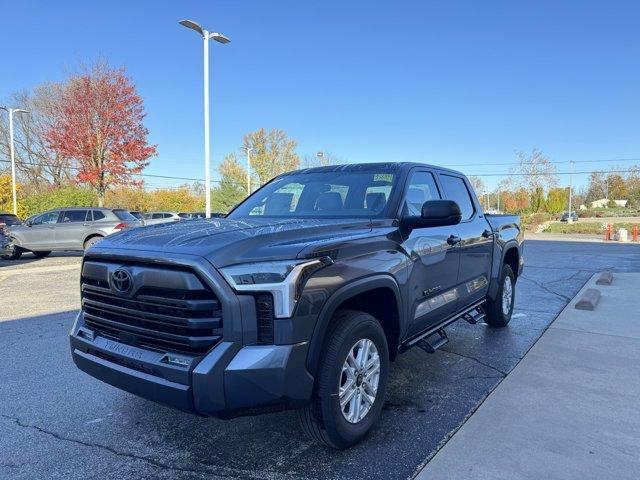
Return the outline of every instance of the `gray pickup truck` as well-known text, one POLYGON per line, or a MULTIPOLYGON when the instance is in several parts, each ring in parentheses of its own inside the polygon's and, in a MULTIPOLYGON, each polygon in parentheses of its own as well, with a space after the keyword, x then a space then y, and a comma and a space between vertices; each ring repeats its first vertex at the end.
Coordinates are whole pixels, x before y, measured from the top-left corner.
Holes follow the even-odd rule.
POLYGON ((391 363, 401 352, 415 346, 432 353, 449 341, 444 329, 457 319, 502 328, 511 320, 515 284, 523 268, 522 233, 517 215, 485 215, 466 177, 452 170, 416 163, 346 165, 308 169, 280 175, 247 198, 224 219, 199 220, 135 229, 110 236, 85 253, 81 274, 82 308, 70 332, 71 353, 76 366, 92 376, 142 397, 201 415, 226 417, 285 408, 297 408, 303 429, 315 440, 336 448, 345 448, 361 440, 380 417, 391 363))

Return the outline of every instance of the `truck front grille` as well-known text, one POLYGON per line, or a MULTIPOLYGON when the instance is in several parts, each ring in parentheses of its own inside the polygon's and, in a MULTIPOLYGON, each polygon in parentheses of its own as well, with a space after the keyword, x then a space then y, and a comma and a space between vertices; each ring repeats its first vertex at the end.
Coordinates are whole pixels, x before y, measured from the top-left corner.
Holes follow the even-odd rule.
POLYGON ((84 262, 81 281, 82 308, 86 324, 101 335, 123 343, 164 352, 172 352, 196 355, 205 353, 222 339, 222 312, 220 302, 213 292, 190 270, 115 264, 91 261, 84 262), (125 269, 131 274, 133 286, 128 294, 115 291, 111 284, 111 274, 117 269, 125 269))

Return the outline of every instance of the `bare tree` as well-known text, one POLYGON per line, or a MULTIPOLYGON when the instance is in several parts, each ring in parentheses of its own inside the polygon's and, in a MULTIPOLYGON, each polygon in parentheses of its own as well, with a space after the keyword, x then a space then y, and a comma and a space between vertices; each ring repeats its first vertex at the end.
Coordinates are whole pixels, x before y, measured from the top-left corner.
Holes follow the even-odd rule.
POLYGON ((529 155, 521 151, 516 151, 518 163, 516 166, 510 169, 510 173, 515 175, 514 183, 520 188, 523 188, 531 193, 542 191, 548 191, 549 189, 557 187, 558 183, 557 171, 555 166, 551 163, 548 157, 539 150, 535 149, 529 155))
MULTIPOLYGON (((40 85, 31 93, 24 91, 13 94, 8 103, 29 110, 28 114, 14 116, 14 138, 16 165, 19 176, 28 184, 36 188, 46 185, 60 186, 68 181, 71 176, 71 166, 69 160, 52 150, 48 145, 44 135, 52 126, 55 106, 62 92, 63 85, 54 83, 40 85)), ((9 145, 8 122, 4 117, 0 123, 0 151, 9 155, 9 145)))
POLYGON ((478 176, 471 176, 469 177, 468 177, 471 184, 475 191, 475 192, 479 197, 485 193, 486 193, 486 186, 483 180, 478 176))
POLYGON ((309 168, 325 166, 338 165, 336 164, 346 163, 342 158, 335 155, 330 152, 324 151, 322 150, 312 155, 305 155, 300 163, 300 168, 309 168))

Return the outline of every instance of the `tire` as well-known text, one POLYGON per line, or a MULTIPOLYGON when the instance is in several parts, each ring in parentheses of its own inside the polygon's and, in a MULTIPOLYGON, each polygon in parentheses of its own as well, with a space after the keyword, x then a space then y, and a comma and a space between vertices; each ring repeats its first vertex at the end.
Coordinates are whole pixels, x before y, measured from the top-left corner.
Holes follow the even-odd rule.
POLYGON ((98 235, 91 237, 84 242, 84 248, 85 252, 87 250, 100 241, 105 237, 98 235))
POLYGON ((43 258, 51 254, 51 251, 33 251, 32 253, 38 258, 43 258))
POLYGON ((22 248, 18 247, 19 246, 12 245, 8 253, 2 254, 1 258, 5 260, 17 260, 21 257, 23 252, 22 248))
POLYGON ((515 294, 515 286, 516 282, 514 273, 509 265, 503 263, 499 280, 499 288, 495 299, 487 299, 485 306, 485 321, 489 326, 498 328, 505 327, 509 322, 513 313, 515 294), (509 301, 505 300, 510 297, 509 301), (511 293, 504 293, 506 291, 511 293))
POLYGON ((313 439, 332 448, 344 449, 362 440, 368 433, 380 416, 386 391, 389 363, 388 347, 385 334, 379 322, 372 316, 363 312, 342 309, 335 314, 319 364, 313 398, 309 405, 299 410, 300 419, 303 430, 313 439), (352 381, 344 368, 351 370, 351 364, 362 368, 362 363, 372 363, 368 375, 356 372, 356 376, 352 381), (340 387, 346 387, 342 398, 351 393, 351 400, 346 402, 343 408, 340 404, 340 387), (379 363, 377 387, 375 389, 375 356, 376 352, 379 363), (360 353, 364 354, 365 348, 370 350, 365 362, 360 362, 360 353), (366 402, 365 394, 374 392, 374 402, 366 402), (347 364, 347 356, 356 354, 353 363, 347 364))

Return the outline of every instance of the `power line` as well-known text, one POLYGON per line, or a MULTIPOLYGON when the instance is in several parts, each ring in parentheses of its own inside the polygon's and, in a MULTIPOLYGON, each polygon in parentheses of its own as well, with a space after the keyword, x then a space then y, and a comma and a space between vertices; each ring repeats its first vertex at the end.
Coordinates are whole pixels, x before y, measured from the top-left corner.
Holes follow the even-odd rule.
MULTIPOLYGON (((140 173, 132 173, 129 175, 143 177, 163 179, 178 180, 187 181, 204 182, 204 179, 199 178, 183 177, 179 177, 163 175, 140 173)), ((57 165, 48 163, 41 163, 31 162, 17 161, 16 165, 46 166, 56 168, 61 166, 57 165)), ((81 170, 79 167, 71 166, 60 167, 62 168, 77 171, 81 170)), ((231 183, 244 186, 244 182, 240 182, 228 181, 231 183)), ((212 183, 221 183, 223 180, 211 180, 212 183)), ((0 162, 6 163, 10 163, 10 160, 0 160, 0 162)))
POLYGON ((514 173, 513 172, 507 173, 489 173, 477 174, 471 173, 465 175, 469 176, 483 177, 490 176, 537 176, 546 175, 550 176, 555 175, 577 175, 581 174, 604 173, 608 174, 611 173, 640 173, 640 169, 629 169, 625 170, 608 170, 604 171, 600 170, 590 171, 559 172, 548 172, 540 173, 536 172, 514 173))

